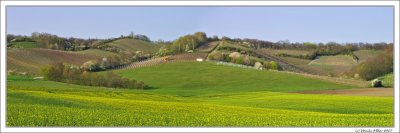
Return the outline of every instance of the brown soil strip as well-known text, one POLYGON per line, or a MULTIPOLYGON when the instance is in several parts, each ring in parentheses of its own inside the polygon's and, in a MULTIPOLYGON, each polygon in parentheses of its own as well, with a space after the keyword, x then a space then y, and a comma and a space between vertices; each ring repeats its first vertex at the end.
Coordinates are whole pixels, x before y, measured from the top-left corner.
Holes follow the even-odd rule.
POLYGON ((294 93, 309 94, 327 94, 342 95, 346 95, 365 96, 370 96, 389 97, 393 97, 394 93, 394 89, 392 88, 365 88, 361 89, 352 89, 334 90, 324 90, 306 91, 296 92, 294 93))

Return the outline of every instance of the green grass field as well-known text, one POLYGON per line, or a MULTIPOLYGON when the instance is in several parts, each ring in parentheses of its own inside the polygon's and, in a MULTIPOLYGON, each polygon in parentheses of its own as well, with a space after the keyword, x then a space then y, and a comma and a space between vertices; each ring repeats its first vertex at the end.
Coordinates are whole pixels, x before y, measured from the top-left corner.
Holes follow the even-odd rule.
POLYGON ((393 126, 393 97, 385 97, 353 96, 288 93, 289 92, 305 90, 346 89, 356 87, 338 84, 291 74, 272 71, 263 71, 218 65, 210 62, 186 62, 182 63, 171 63, 136 69, 117 70, 115 72, 129 78, 142 80, 154 89, 144 90, 116 89, 109 88, 81 86, 49 81, 35 80, 25 77, 7 76, 7 126, 138 126, 189 126, 193 127, 212 126, 246 126, 250 127, 257 126, 284 126, 288 127, 297 126, 393 126))
POLYGON ((106 44, 108 45, 120 48, 122 49, 132 51, 130 52, 142 51, 145 53, 154 53, 158 52, 159 48, 163 45, 158 45, 149 43, 141 40, 131 39, 121 39, 117 40, 106 44))
POLYGON ((136 79, 146 83, 157 89, 149 90, 165 94, 170 94, 186 96, 191 96, 201 94, 216 93, 239 92, 266 91, 281 92, 289 92, 307 90, 336 89, 341 89, 354 88, 351 86, 341 85, 315 79, 307 78, 297 75, 277 72, 273 71, 264 71, 249 69, 245 69, 227 66, 218 65, 212 62, 187 62, 183 63, 172 63, 161 65, 130 70, 130 69, 114 71, 125 77, 136 79))

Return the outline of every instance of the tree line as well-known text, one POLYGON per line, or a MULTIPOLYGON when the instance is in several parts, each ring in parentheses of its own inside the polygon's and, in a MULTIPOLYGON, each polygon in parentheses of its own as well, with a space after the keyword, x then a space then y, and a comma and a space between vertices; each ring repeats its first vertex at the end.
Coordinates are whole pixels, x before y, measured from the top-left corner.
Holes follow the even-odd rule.
POLYGON ((92 73, 91 73, 80 67, 72 65, 70 65, 62 63, 55 63, 51 65, 42 69, 42 73, 45 80, 49 80, 54 81, 67 83, 80 85, 93 86, 107 87, 114 88, 140 89, 144 89, 149 88, 142 81, 138 81, 131 79, 125 78, 112 72, 108 72, 104 74, 92 73))
POLYGON ((86 39, 70 37, 70 38, 59 37, 59 36, 48 33, 44 33, 34 32, 29 36, 16 35, 8 34, 7 37, 7 46, 12 45, 11 41, 12 42, 22 42, 20 41, 36 42, 38 46, 38 47, 43 48, 54 49, 58 50, 71 51, 77 51, 84 50, 92 48, 102 49, 113 52, 121 52, 121 49, 119 49, 115 47, 108 47, 102 44, 105 44, 119 39, 126 38, 130 38, 144 41, 149 42, 151 42, 150 38, 144 35, 138 34, 133 34, 133 32, 129 35, 127 36, 121 35, 121 37, 105 39, 86 39))
MULTIPOLYGON (((76 51, 89 49, 91 48, 104 50, 117 53, 122 53, 127 52, 122 49, 110 46, 105 44, 116 40, 124 38, 130 38, 150 42, 154 44, 164 44, 164 47, 160 48, 156 55, 160 56, 186 52, 194 52, 197 47, 205 43, 213 41, 222 41, 231 42, 234 44, 240 44, 253 49, 269 48, 274 49, 292 49, 313 51, 311 55, 301 56, 297 58, 313 59, 317 56, 332 55, 343 54, 352 55, 352 51, 365 49, 382 50, 394 43, 365 43, 361 42, 357 43, 347 43, 341 44, 334 42, 323 43, 299 42, 294 43, 287 40, 274 42, 255 39, 247 39, 249 38, 242 39, 238 38, 232 39, 225 36, 219 37, 217 36, 207 37, 206 33, 202 32, 198 32, 180 37, 172 42, 168 42, 160 40, 158 41, 151 41, 150 38, 144 35, 131 33, 127 36, 122 35, 116 38, 102 39, 91 39, 69 38, 58 37, 58 36, 47 33, 41 33, 35 32, 30 36, 7 35, 7 45, 11 44, 8 42, 17 41, 33 41, 38 43, 39 47, 53 49, 71 51, 76 51)), ((291 56, 289 55, 281 55, 284 56, 291 56)))

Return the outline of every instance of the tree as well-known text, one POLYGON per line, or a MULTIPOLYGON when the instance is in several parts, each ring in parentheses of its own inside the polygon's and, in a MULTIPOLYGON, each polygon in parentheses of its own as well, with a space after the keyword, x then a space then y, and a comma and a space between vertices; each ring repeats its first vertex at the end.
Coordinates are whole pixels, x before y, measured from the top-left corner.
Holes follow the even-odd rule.
POLYGON ((163 56, 168 55, 172 53, 166 46, 162 46, 156 54, 158 56, 163 56))
POLYGON ((211 41, 218 41, 219 40, 218 36, 215 35, 211 37, 210 40, 211 41))
POLYGON ((87 71, 85 71, 76 66, 72 65, 68 65, 61 63, 51 64, 50 66, 43 69, 43 75, 46 80, 48 80, 68 83, 75 84, 93 86, 100 86, 116 88, 129 88, 131 89, 136 88, 141 89, 145 89, 146 85, 142 81, 138 82, 137 81, 132 79, 124 78, 121 76, 109 71, 104 76, 103 74, 91 73, 87 71))
POLYGON ((143 40, 141 41, 151 42, 150 38, 144 35, 138 34, 136 35, 134 35, 134 39, 143 40))
POLYGON ((205 43, 203 42, 207 41, 207 36, 205 32, 197 32, 193 35, 199 40, 200 43, 205 43))
POLYGON ((103 69, 107 69, 111 67, 111 62, 105 57, 103 58, 102 58, 101 62, 100 60, 99 68, 105 70, 103 69))
POLYGON ((223 41, 229 41, 232 40, 228 37, 224 36, 220 39, 223 41))
POLYGON ((179 52, 178 53, 186 51, 186 52, 192 50, 194 50, 200 43, 199 39, 196 36, 192 35, 188 35, 181 37, 176 40, 172 43, 171 49, 175 52, 179 52))
POLYGON ((135 36, 134 32, 130 32, 129 36, 132 38, 136 37, 135 36))
POLYGON ((82 66, 84 70, 89 71, 93 71, 91 72, 95 71, 98 71, 99 70, 99 66, 98 62, 94 60, 90 60, 90 61, 85 62, 82 66))
POLYGON ((236 59, 235 63, 238 64, 244 64, 244 58, 242 57, 240 57, 236 59))
POLYGON ((64 64, 60 62, 49 66, 49 67, 42 69, 42 74, 43 72, 44 79, 49 80, 58 81, 62 81, 63 79, 64 68, 64 64))
POLYGON ((383 53, 378 55, 378 56, 372 58, 368 58, 367 60, 361 63, 355 67, 350 70, 350 71, 346 73, 347 75, 353 77, 353 75, 357 75, 358 76, 362 79, 367 80, 371 80, 380 76, 393 72, 393 46, 388 46, 383 53))
POLYGON ((274 61, 270 61, 269 64, 269 69, 278 70, 280 69, 278 68, 280 68, 278 63, 274 61))
POLYGON ((209 54, 208 57, 211 61, 212 60, 222 61, 226 58, 224 56, 221 52, 213 52, 209 54))

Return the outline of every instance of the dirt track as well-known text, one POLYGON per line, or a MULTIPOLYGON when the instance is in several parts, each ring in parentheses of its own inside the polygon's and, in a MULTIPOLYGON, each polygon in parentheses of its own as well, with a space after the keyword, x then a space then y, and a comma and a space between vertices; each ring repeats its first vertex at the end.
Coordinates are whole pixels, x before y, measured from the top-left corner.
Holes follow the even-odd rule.
POLYGON ((365 96, 372 96, 389 97, 393 97, 394 93, 394 92, 393 88, 364 88, 362 89, 352 89, 334 90, 326 90, 310 91, 306 91, 296 92, 294 93, 311 94, 326 94, 343 95, 348 95, 365 96))

